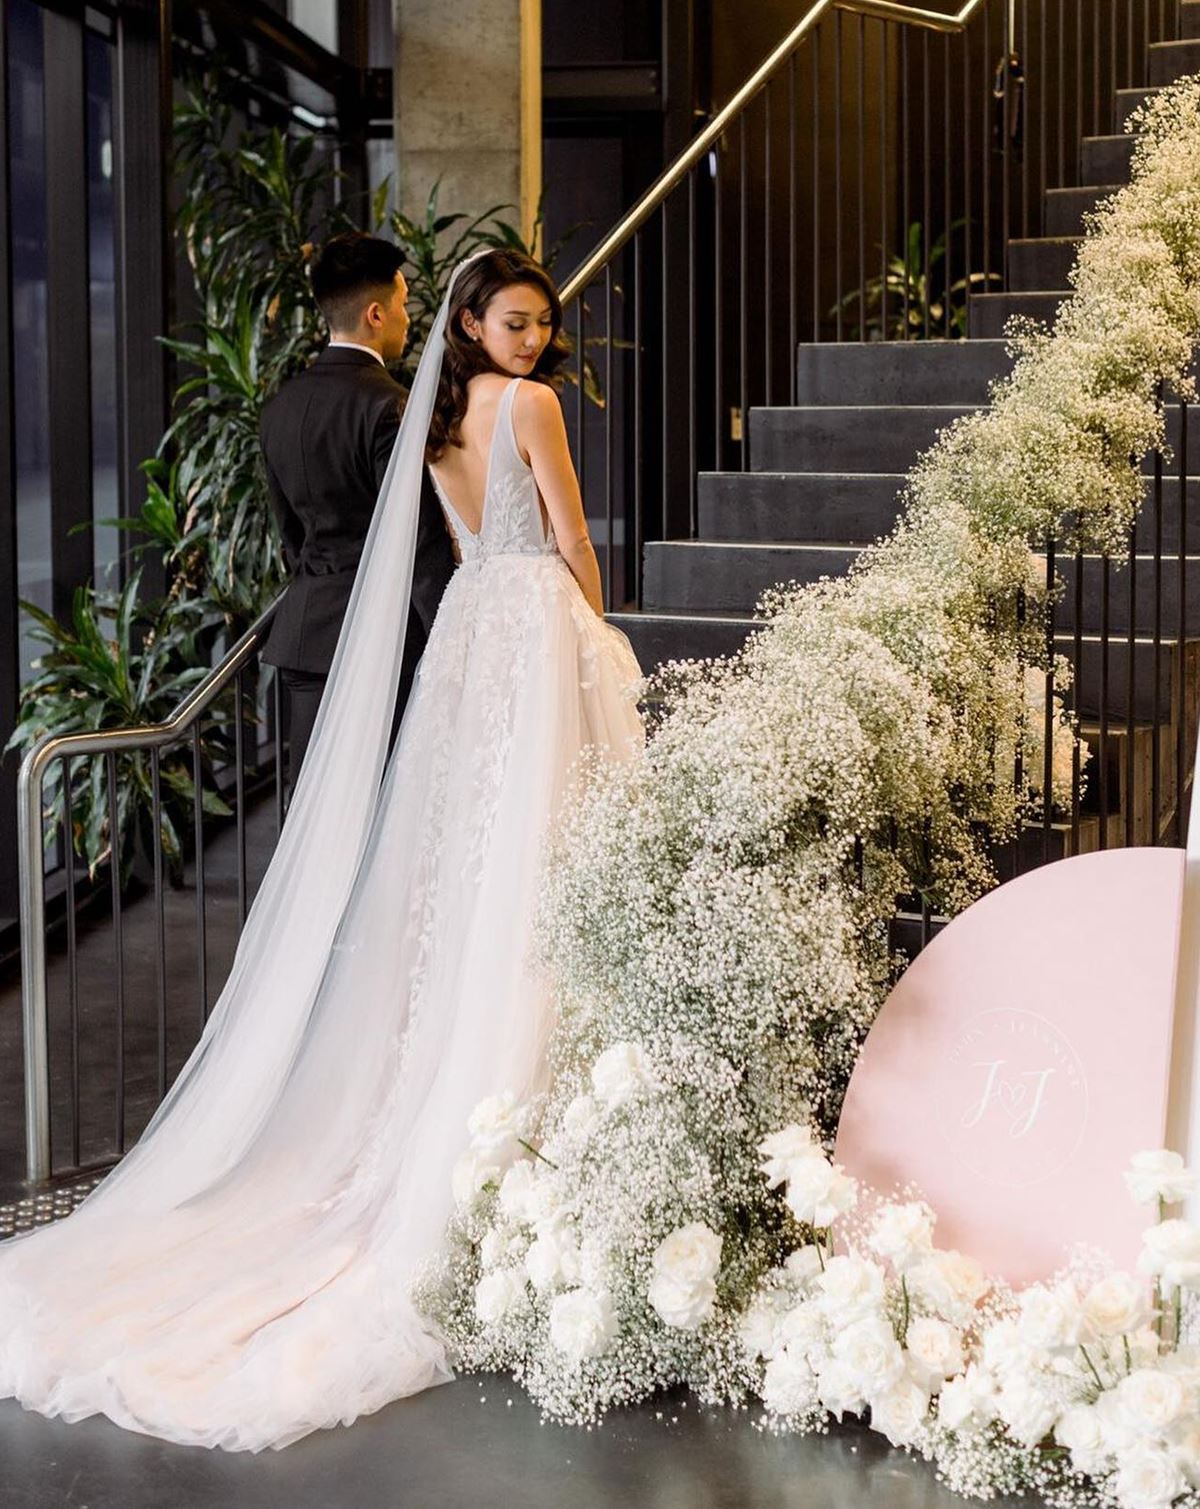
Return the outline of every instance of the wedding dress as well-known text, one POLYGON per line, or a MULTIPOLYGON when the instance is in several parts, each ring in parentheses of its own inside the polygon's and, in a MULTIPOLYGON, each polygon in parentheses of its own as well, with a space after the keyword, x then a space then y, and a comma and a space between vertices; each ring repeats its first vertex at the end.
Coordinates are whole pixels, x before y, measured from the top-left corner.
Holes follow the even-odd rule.
POLYGON ((72 1421, 100 1412, 123 1426, 178 1442, 252 1450, 281 1446, 453 1376, 439 1338, 407 1297, 412 1276, 438 1248, 451 1207, 451 1168, 467 1142, 466 1119, 480 1097, 509 1088, 522 1095, 537 1086, 553 1014, 550 992, 531 952, 530 929, 545 839, 570 786, 574 759, 586 745, 626 759, 641 745, 642 727, 630 690, 640 673, 626 638, 593 614, 543 522, 536 483, 515 442, 511 412, 520 377, 503 390, 492 438, 480 531, 473 535, 442 499, 463 557, 441 601, 392 758, 380 783, 404 629, 424 444, 444 343, 445 303, 427 342, 378 504, 311 745, 276 854, 253 907, 227 985, 198 1046, 137 1146, 68 1220, 0 1244, 0 1396, 72 1421))

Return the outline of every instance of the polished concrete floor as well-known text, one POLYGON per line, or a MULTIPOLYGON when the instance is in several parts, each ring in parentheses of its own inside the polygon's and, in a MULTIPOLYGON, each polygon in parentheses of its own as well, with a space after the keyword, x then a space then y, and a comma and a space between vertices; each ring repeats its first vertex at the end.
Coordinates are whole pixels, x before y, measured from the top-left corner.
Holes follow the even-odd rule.
POLYGON ((773 1436, 756 1429, 754 1413, 708 1410, 681 1396, 619 1415, 592 1432, 540 1423, 537 1411, 509 1381, 465 1379, 398 1403, 348 1428, 318 1433, 282 1451, 251 1456, 175 1447, 127 1433, 100 1419, 68 1425, 24 1413, 10 1402, 0 1405, 0 1506, 6 1509, 275 1509, 626 1509, 948 1509, 965 1504, 938 1484, 931 1469, 857 1426, 803 1439, 773 1436))

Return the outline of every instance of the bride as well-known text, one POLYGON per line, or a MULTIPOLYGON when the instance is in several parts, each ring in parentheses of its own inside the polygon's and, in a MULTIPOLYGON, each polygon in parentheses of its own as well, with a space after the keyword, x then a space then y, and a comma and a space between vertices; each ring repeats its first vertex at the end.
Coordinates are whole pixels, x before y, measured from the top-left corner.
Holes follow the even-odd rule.
POLYGON ((183 1443, 251 1450, 280 1446, 452 1377, 441 1338, 408 1299, 414 1273, 437 1251, 451 1207, 451 1175, 472 1106, 489 1093, 537 1089, 553 1007, 528 941, 544 841, 571 784, 574 759, 589 744, 617 760, 635 755, 643 730, 630 690, 640 673, 626 638, 603 621, 600 585, 559 405, 547 378, 560 358, 561 303, 546 271, 522 253, 490 249, 459 264, 424 349, 370 528, 318 719, 277 851, 249 916, 226 987, 196 1048, 138 1144, 67 1221, 0 1243, 0 1396, 72 1421, 101 1412, 122 1426, 183 1443), (408 608, 422 467, 429 463, 460 562, 440 604, 392 756, 385 759, 408 608))

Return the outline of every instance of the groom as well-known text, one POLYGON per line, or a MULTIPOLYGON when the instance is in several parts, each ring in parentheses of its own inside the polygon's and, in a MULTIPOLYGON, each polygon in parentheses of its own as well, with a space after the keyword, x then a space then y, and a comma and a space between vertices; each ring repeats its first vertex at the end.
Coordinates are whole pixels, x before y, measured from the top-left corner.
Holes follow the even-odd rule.
MULTIPOLYGON (((320 250, 312 269, 313 294, 330 330, 330 342, 306 371, 284 384, 264 407, 260 434, 270 495, 292 579, 271 624, 262 658, 277 667, 288 698, 289 788, 293 788, 310 738, 376 500, 398 430, 405 392, 384 366, 402 356, 409 328, 402 252, 390 242, 361 233, 336 235, 320 250)), ((412 588, 395 718, 400 719, 440 598, 454 568, 451 542, 426 471, 423 477, 412 588)))

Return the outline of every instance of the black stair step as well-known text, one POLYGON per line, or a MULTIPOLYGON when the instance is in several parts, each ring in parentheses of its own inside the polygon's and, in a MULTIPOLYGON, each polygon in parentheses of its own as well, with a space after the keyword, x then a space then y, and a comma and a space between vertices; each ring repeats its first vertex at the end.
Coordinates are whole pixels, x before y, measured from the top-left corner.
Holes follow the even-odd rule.
POLYGON ((741 544, 692 541, 648 542, 644 549, 643 604, 648 611, 689 612, 699 609, 734 616, 749 616, 763 591, 775 585, 792 582, 807 584, 828 576, 842 576, 860 552, 860 547, 843 545, 741 544))
POLYGON ((1200 0, 1182 0, 1179 12, 1179 34, 1182 39, 1200 38, 1200 0))
POLYGON ((1099 202, 1120 189, 1119 183, 1106 185, 1047 189, 1045 199, 1045 234, 1052 237, 1083 235, 1083 215, 1085 211, 1094 210, 1099 202))
MULTIPOLYGON (((1179 639, 1162 634, 1156 651, 1153 636, 1109 638, 1106 675, 1103 642, 1097 634, 1081 634, 1077 650, 1074 633, 1055 632, 1056 652, 1065 656, 1074 668, 1074 684, 1066 693, 1067 702, 1083 720, 1099 720, 1102 710, 1109 719, 1126 719, 1129 715, 1128 682, 1129 658, 1132 650, 1134 674, 1133 716, 1136 720, 1170 722, 1178 683, 1179 639), (1159 691, 1155 701, 1155 682, 1159 691)), ((1189 640, 1189 658, 1194 663, 1198 642, 1189 640)))
MULTIPOLYGON (((700 539, 713 542, 866 544, 890 533, 900 515, 904 474, 864 473, 727 472, 698 474, 698 522, 700 539)), ((1162 550, 1169 554, 1178 550, 1180 535, 1179 477, 1164 474, 1162 493, 1162 550)), ((1136 523, 1137 550, 1151 554, 1155 538, 1154 489, 1153 476, 1144 477, 1145 503, 1136 523)), ((1200 476, 1188 478, 1185 518, 1188 550, 1200 554, 1200 476)))
POLYGON ((692 614, 669 614, 647 612, 609 613, 606 618, 628 635, 643 673, 649 674, 657 667, 671 660, 706 658, 731 655, 739 649, 749 634, 761 627, 762 621, 744 617, 692 614))
POLYGON ((1053 324, 1059 305, 1069 294, 1069 288, 1054 291, 1022 292, 970 295, 968 309, 968 329, 971 337, 994 339, 1002 337, 1007 320, 1017 314, 1041 321, 1049 325, 1053 324))
POLYGON ((900 490, 905 480, 903 474, 881 473, 700 473, 698 479, 698 517, 700 538, 705 541, 870 543, 891 530, 900 512, 900 490))
POLYGON ((1069 275, 1075 264, 1083 237, 1067 237, 1015 239, 1009 241, 1009 290, 1014 293, 1041 292, 1066 289, 1069 285, 1069 275))
POLYGON ((1200 40, 1188 40, 1151 43, 1148 49, 1149 67, 1149 84, 1161 86, 1168 84, 1186 75, 1200 71, 1200 40))
MULTIPOLYGON (((1155 605, 1154 596, 1156 565, 1153 555, 1139 554, 1133 558, 1134 602, 1133 625, 1135 634, 1152 636, 1155 626, 1155 605)), ((1104 621, 1104 560, 1098 555, 1085 555, 1082 560, 1083 580, 1081 627, 1087 633, 1101 633, 1104 621)), ((1109 635, 1128 635, 1130 624, 1129 601, 1130 564, 1108 563, 1107 619, 1109 635)), ((1161 563, 1161 593, 1158 604, 1159 632, 1178 635, 1180 626, 1178 557, 1164 556, 1161 563)), ((1076 557, 1064 557, 1057 562, 1057 574, 1066 587, 1056 606, 1055 627, 1064 631, 1076 627, 1075 596, 1076 557)), ((1185 595, 1184 632, 1189 637, 1200 632, 1200 556, 1186 556, 1185 561, 1185 595)))
POLYGON ((1156 88, 1139 87, 1116 90, 1116 102, 1117 126, 1122 129, 1132 112, 1151 97, 1159 92, 1156 88))
POLYGON ((979 406, 919 405, 858 407, 850 406, 817 405, 813 406, 756 408, 750 414, 750 454, 752 470, 768 472, 906 472, 918 454, 932 444, 937 431, 979 406))
POLYGON ((1136 136, 1121 134, 1084 137, 1081 145, 1080 160, 1080 180, 1083 185, 1128 183, 1131 173, 1131 162, 1136 136))
POLYGON ((988 398, 988 383, 1012 370, 1004 341, 932 340, 801 343, 797 350, 797 403, 803 405, 892 405, 900 394, 911 404, 984 404, 988 398))

